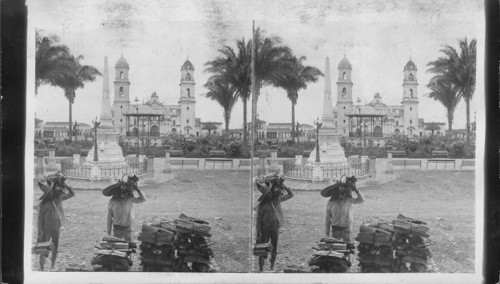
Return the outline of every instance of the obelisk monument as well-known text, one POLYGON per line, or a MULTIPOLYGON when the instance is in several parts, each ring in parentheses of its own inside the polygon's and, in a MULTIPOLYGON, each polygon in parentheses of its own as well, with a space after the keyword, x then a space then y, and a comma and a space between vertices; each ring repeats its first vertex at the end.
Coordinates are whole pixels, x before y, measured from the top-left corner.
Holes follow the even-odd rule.
MULTIPOLYGON (((117 132, 113 126, 110 101, 109 77, 108 62, 107 55, 104 59, 103 80, 103 85, 101 109, 100 120, 101 122, 97 129, 97 139, 98 161, 100 163, 112 163, 125 164, 125 159, 123 155, 122 148, 118 145, 119 132, 117 132)), ((87 162, 92 162, 94 157, 94 145, 91 150, 90 150, 86 159, 87 162)))
MULTIPOLYGON (((330 66, 329 57, 326 58, 325 75, 325 85, 323 106, 322 125, 319 131, 320 164, 337 164, 342 167, 348 166, 344 150, 340 144, 341 135, 337 133, 337 129, 334 121, 332 96, 330 66)), ((315 163, 316 153, 316 147, 311 153, 307 163, 313 164, 315 163)))

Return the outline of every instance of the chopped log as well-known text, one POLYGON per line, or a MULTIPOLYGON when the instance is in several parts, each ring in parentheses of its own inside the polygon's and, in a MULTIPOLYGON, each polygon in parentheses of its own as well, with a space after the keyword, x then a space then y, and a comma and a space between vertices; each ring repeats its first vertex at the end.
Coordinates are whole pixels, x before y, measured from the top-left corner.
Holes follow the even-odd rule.
POLYGON ((125 258, 127 257, 127 253, 116 250, 98 250, 96 253, 96 254, 101 255, 110 255, 125 258))
POLYGON ((381 235, 377 233, 358 233, 358 234, 355 239, 357 241, 364 243, 386 246, 391 246, 391 236, 383 235, 381 235))
POLYGON ((135 248, 136 246, 136 242, 132 241, 126 241, 126 240, 111 236, 104 236, 102 240, 102 241, 111 242, 124 242, 129 243, 129 244, 131 248, 135 248))
POLYGON ((185 214, 181 213, 178 218, 178 219, 190 221, 201 224, 205 224, 207 225, 210 224, 206 221, 192 217, 186 216, 185 214))
POLYGON ((334 251, 342 250, 346 250, 347 248, 347 244, 343 243, 328 243, 320 242, 319 241, 318 246, 321 250, 336 250, 334 251))
POLYGON ((401 214, 400 213, 397 217, 397 221, 398 220, 414 223, 414 224, 427 225, 427 223, 413 218, 407 217, 401 214))
POLYGON ((42 242, 35 244, 35 247, 31 251, 38 255, 47 255, 52 251, 54 247, 52 242, 50 241, 48 242, 42 242))
POLYGON ((324 237, 322 238, 321 238, 320 242, 329 243, 347 243, 345 242, 332 237, 324 237))
POLYGON ((343 258, 344 256, 344 254, 343 253, 339 253, 335 251, 315 251, 313 254, 313 255, 318 256, 326 256, 330 257, 343 258))
POLYGON ((151 226, 147 224, 143 224, 142 228, 142 232, 140 234, 138 238, 138 240, 159 245, 173 245, 173 244, 175 237, 174 233, 168 230, 151 226))
POLYGON ((209 234, 211 227, 207 225, 198 223, 190 220, 181 219, 177 219, 175 220, 174 220, 176 227, 177 228, 181 228, 186 229, 191 231, 191 233, 200 233, 209 234))
POLYGON ((269 243, 260 243, 255 245, 254 250, 262 250, 271 251, 272 247, 273 246, 269 243))
POLYGON ((399 220, 395 220, 393 221, 395 229, 398 229, 403 230, 408 234, 415 234, 415 235, 428 238, 430 236, 427 232, 429 231, 429 227, 422 225, 416 224, 409 222, 399 220))

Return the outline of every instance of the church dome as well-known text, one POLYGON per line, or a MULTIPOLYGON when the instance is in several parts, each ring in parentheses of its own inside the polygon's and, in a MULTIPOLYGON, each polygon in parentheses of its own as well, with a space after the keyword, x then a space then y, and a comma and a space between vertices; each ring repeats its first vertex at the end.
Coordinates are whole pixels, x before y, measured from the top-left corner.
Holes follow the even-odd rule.
POLYGON ((352 67, 349 61, 345 56, 340 62, 338 66, 338 69, 352 69, 352 67))
POLYGON ((411 60, 410 59, 406 65, 405 64, 404 71, 409 70, 417 70, 417 68, 413 61, 411 60))
POLYGON ((194 70, 194 67, 192 63, 188 60, 186 60, 183 65, 182 64, 181 70, 189 69, 190 70, 194 70))
POLYGON ((122 54, 122 57, 119 59, 115 65, 115 68, 129 68, 129 65, 125 58, 124 58, 122 54))

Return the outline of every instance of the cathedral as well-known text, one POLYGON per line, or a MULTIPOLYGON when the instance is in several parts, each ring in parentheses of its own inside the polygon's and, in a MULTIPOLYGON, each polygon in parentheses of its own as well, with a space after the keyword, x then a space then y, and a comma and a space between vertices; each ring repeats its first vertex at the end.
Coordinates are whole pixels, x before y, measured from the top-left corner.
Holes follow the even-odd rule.
POLYGON ((337 94, 337 100, 336 105, 333 109, 334 122, 337 129, 338 133, 347 138, 351 142, 358 143, 360 137, 366 137, 374 140, 374 145, 384 145, 384 138, 396 134, 424 136, 424 126, 423 119, 419 119, 418 110, 418 91, 417 68, 413 61, 409 60, 403 69, 402 100, 400 105, 387 105, 382 102, 382 98, 380 94, 376 93, 372 101, 366 104, 362 104, 359 97, 355 104, 353 101, 353 84, 351 77, 353 69, 348 59, 345 56, 338 65, 337 94))
POLYGON ((194 68, 193 64, 188 60, 185 61, 180 70, 180 93, 179 100, 177 105, 165 105, 159 101, 159 96, 154 92, 148 101, 140 104, 137 98, 131 103, 129 72, 129 64, 123 56, 115 63, 114 95, 112 111, 113 124, 116 130, 128 143, 135 144, 141 139, 145 138, 150 140, 153 145, 161 145, 161 138, 171 133, 178 133, 182 135, 188 136, 192 135, 197 136, 201 135, 200 123, 200 119, 195 117, 195 106, 196 102, 195 93, 194 68))

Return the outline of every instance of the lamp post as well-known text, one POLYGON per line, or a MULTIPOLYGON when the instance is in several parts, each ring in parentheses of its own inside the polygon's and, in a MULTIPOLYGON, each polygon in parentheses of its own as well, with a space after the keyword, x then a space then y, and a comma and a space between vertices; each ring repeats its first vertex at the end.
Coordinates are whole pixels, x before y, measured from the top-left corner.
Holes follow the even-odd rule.
POLYGON ((99 121, 97 117, 92 122, 94 126, 94 157, 93 161, 96 162, 98 161, 98 154, 97 137, 97 129, 101 122, 99 121))
POLYGON ((317 121, 314 122, 314 124, 316 127, 316 157, 315 162, 318 163, 320 162, 319 147, 319 129, 321 128, 322 124, 323 123, 319 121, 319 117, 318 116, 317 121))

